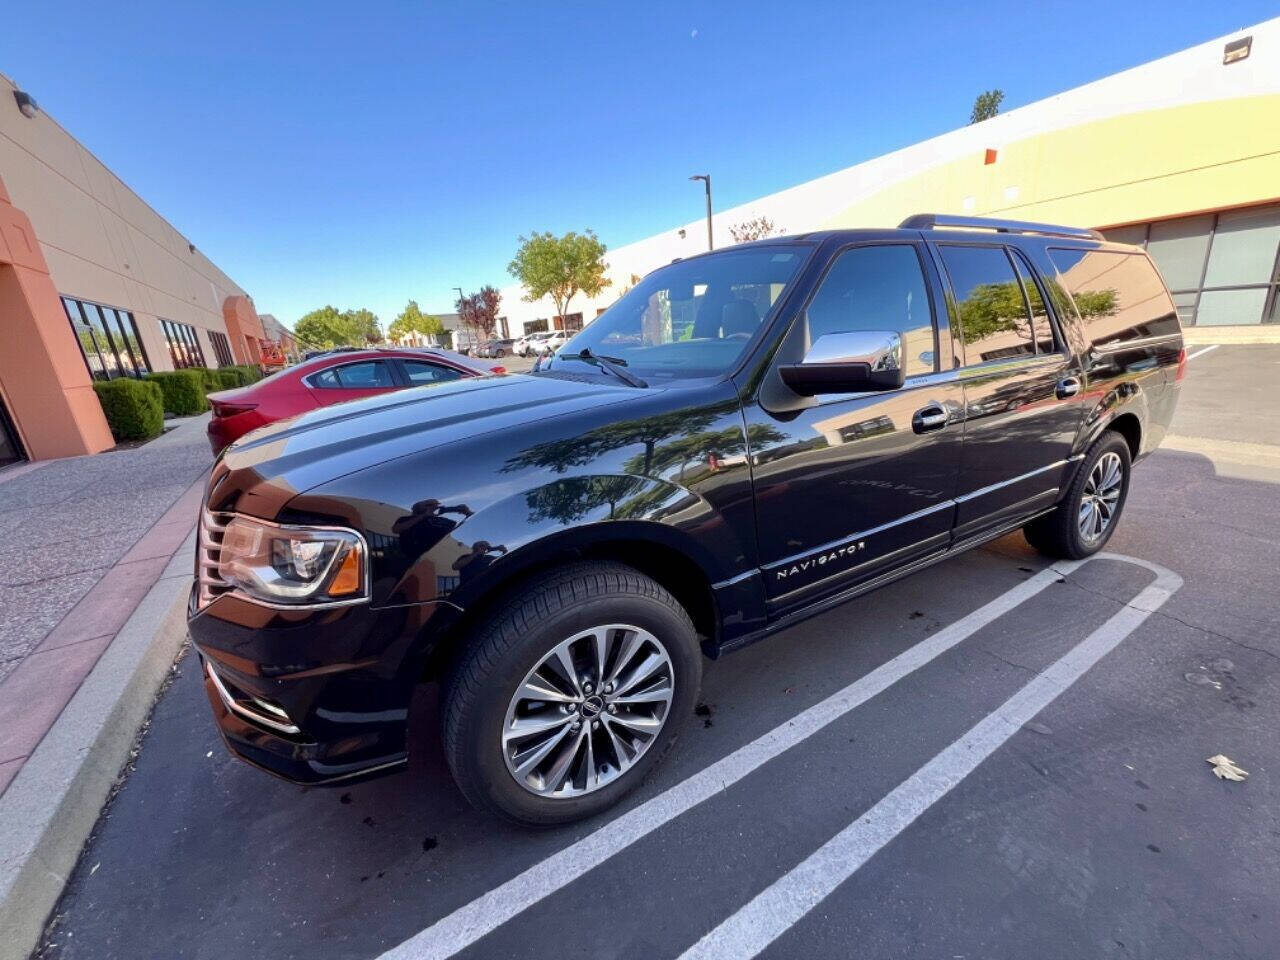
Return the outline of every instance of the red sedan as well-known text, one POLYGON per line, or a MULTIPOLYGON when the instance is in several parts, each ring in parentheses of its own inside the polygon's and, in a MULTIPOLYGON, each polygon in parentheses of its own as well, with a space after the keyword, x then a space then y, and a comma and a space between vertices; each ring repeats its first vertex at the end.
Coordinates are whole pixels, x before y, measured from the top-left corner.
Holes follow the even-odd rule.
POLYGON ((232 442, 258 427, 323 406, 401 389, 496 373, 506 373, 505 368, 441 349, 369 349, 324 354, 270 376, 250 386, 208 394, 213 415, 208 427, 208 436, 215 455, 232 442))

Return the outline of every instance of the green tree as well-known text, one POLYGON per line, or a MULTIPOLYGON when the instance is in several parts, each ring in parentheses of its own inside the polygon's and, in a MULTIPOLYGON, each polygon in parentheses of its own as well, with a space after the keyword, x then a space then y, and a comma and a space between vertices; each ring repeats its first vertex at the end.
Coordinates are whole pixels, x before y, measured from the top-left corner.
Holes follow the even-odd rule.
POLYGON ((417 334, 430 339, 443 334, 443 327, 440 320, 434 316, 423 314, 415 300, 410 300, 404 309, 388 327, 388 336, 395 341, 417 334))
POLYGON ((566 316, 570 302, 580 291, 590 297, 596 296, 611 282, 605 275, 606 265, 603 259, 607 249, 591 229, 582 234, 570 231, 559 238, 549 232, 531 234, 519 238, 520 245, 507 270, 526 288, 525 302, 535 302, 546 296, 550 296, 560 317, 566 316))
POLYGON ((339 311, 331 304, 303 315, 295 326, 295 333, 298 340, 306 346, 317 349, 330 349, 337 346, 363 346, 381 339, 381 332, 376 315, 366 309, 339 311))
POLYGON ((999 89, 993 89, 979 94, 975 100, 971 113, 970 124, 975 124, 994 117, 999 113, 999 109, 1004 97, 1003 91, 999 89))

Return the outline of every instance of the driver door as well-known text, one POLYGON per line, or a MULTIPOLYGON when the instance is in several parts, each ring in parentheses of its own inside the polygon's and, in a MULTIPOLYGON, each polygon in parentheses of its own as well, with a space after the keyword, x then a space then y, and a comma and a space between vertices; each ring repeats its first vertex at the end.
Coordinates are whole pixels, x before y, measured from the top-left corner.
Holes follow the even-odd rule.
POLYGON ((775 619, 797 608, 947 549, 951 534, 962 440, 963 391, 951 370, 950 332, 938 304, 943 302, 936 272, 919 243, 880 242, 852 245, 837 252, 787 337, 801 338, 801 355, 822 335, 861 331, 898 332, 903 342, 905 386, 891 391, 823 395, 770 411, 757 400, 744 405, 753 474, 759 550, 770 617, 775 619))

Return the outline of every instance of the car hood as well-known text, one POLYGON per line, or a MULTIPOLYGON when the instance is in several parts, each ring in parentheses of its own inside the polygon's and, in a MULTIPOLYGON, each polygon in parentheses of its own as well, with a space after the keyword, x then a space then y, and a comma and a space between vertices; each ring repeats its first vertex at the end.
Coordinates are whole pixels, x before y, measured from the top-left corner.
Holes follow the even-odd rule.
POLYGON ((463 379, 440 385, 413 388, 322 408, 256 430, 227 448, 215 468, 210 488, 210 503, 219 509, 230 508, 270 519, 295 495, 349 473, 435 447, 455 445, 483 434, 518 428, 606 404, 622 403, 652 392, 601 382, 546 376, 512 375, 463 379))

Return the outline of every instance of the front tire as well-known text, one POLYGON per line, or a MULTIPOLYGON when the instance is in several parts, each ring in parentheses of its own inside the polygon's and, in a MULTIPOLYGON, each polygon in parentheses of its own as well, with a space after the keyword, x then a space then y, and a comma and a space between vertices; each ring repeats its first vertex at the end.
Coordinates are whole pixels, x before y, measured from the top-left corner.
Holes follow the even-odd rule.
POLYGON ((1061 559, 1080 560, 1097 553, 1107 542, 1115 529, 1127 498, 1131 473, 1131 455, 1126 439, 1114 431, 1106 431, 1089 449, 1065 496, 1054 511, 1028 523, 1023 529, 1025 538, 1031 546, 1045 555, 1061 559))
POLYGON ((460 790, 473 805, 527 826, 549 826, 588 817, 611 806, 638 785, 667 752, 697 700, 702 667, 696 632, 686 612, 662 586, 630 567, 610 562, 586 562, 568 566, 532 583, 505 601, 482 623, 447 678, 442 703, 445 754, 460 790))

